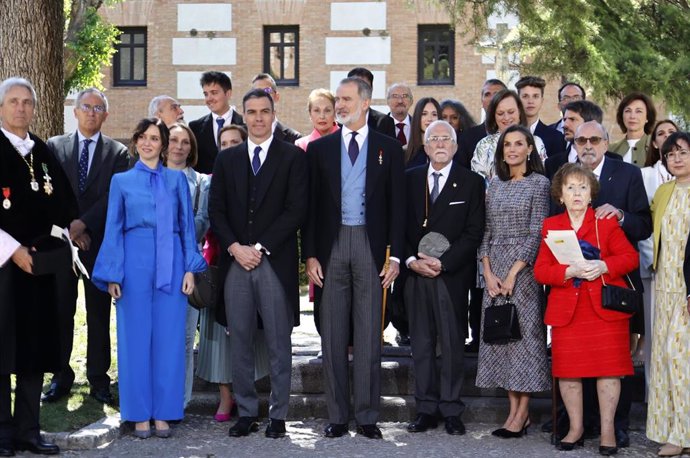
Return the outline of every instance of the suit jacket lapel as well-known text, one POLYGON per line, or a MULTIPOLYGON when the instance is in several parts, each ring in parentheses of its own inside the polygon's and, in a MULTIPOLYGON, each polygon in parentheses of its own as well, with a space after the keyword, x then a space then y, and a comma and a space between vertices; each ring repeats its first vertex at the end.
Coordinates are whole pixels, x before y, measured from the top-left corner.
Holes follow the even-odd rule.
POLYGON ((218 145, 214 136, 213 117, 211 113, 209 113, 205 122, 204 123, 205 127, 204 138, 204 142, 206 145, 207 150, 211 155, 215 162, 217 156, 218 150, 218 145))
POLYGON ((374 193, 374 189, 379 182, 384 165, 379 163, 379 154, 384 160, 385 153, 376 140, 371 127, 366 140, 368 144, 367 155, 366 186, 365 184, 366 202, 370 199, 374 193))
POLYGON ((239 203, 246 208, 248 195, 248 172, 249 168, 248 149, 247 142, 242 143, 239 147, 242 153, 238 154, 232 155, 230 164, 231 172, 234 177, 235 189, 239 203))
POLYGON ((282 160, 283 156, 281 153, 279 145, 274 138, 269 147, 266 158, 259 171, 261 178, 259 181, 259 185, 257 189, 256 204, 257 209, 260 206, 262 201, 265 196, 275 174, 282 160))
POLYGON ((78 135, 73 132, 67 138, 63 140, 61 147, 62 149, 61 153, 65 171, 74 194, 78 197, 78 167, 79 155, 80 153, 78 135))
POLYGON ((342 132, 340 129, 338 133, 326 139, 333 144, 331 146, 325 145, 324 151, 325 155, 323 162, 326 169, 326 176, 335 204, 340 208, 342 203, 341 200, 341 158, 342 132))

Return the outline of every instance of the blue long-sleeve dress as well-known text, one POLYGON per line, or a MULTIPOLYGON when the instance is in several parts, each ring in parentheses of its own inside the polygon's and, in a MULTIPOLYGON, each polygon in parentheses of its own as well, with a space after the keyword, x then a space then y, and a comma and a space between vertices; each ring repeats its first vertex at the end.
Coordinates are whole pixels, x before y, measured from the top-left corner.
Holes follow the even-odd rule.
POLYGON ((183 418, 185 367, 185 327, 187 298, 182 292, 182 283, 185 272, 199 272, 206 269, 206 263, 199 253, 196 241, 193 208, 185 176, 182 172, 168 169, 159 164, 156 169, 151 169, 139 161, 130 171, 114 175, 111 183, 104 241, 99 252, 93 272, 93 280, 96 286, 106 292, 109 283, 121 284, 122 297, 116 301, 117 325, 118 372, 121 415, 123 420, 142 422, 152 418, 160 420, 174 420, 183 418))

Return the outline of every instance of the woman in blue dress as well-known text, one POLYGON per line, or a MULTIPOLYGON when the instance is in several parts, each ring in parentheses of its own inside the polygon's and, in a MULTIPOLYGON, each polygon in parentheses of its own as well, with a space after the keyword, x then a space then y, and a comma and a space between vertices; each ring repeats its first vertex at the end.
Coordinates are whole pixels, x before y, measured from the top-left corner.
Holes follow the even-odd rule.
POLYGON ((157 437, 170 436, 168 421, 183 418, 185 371, 185 329, 187 298, 194 288, 193 273, 205 270, 207 266, 197 249, 192 205, 186 178, 184 173, 162 167, 161 156, 168 147, 169 131, 156 117, 140 120, 132 137, 133 150, 138 160, 132 169, 114 176, 111 183, 104 241, 98 254, 92 280, 101 290, 107 290, 116 301, 119 386, 121 416, 123 420, 135 422, 135 436, 142 438, 151 437, 150 420, 154 418, 157 437))

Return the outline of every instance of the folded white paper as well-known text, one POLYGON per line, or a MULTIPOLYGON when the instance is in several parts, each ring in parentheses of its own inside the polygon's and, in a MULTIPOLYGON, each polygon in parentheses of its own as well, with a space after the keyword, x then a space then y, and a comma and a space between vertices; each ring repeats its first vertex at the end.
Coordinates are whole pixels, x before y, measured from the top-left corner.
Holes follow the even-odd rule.
POLYGON ((559 263, 563 265, 569 265, 579 261, 583 261, 584 259, 576 234, 574 230, 549 230, 545 239, 545 242, 559 263))

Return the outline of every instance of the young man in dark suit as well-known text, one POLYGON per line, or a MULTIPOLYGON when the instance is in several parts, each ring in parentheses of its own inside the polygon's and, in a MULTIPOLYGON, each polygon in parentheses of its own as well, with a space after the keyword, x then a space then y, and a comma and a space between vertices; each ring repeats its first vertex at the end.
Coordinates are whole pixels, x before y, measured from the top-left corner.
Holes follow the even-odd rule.
POLYGON ((354 412, 358 433, 370 438, 382 438, 376 423, 379 416, 382 309, 382 293, 398 277, 400 260, 403 252, 405 197, 399 186, 404 181, 402 148, 399 141, 369 128, 365 119, 371 97, 371 85, 359 78, 347 78, 341 81, 336 92, 336 116, 342 127, 340 131, 310 142, 307 152, 310 170, 310 205, 308 221, 303 231, 303 254, 307 261, 307 274, 315 285, 315 299, 320 305, 320 323, 327 404, 330 422, 325 431, 325 437, 340 437, 348 432, 350 395, 347 350, 352 318, 354 339, 354 412), (386 267, 387 246, 390 246, 389 263, 386 267))
POLYGON ((293 326, 299 322, 299 300, 297 230, 301 227, 307 212, 308 169, 304 152, 293 145, 275 138, 271 128, 275 116, 272 98, 265 91, 256 89, 244 95, 243 106, 249 136, 246 142, 223 151, 215 163, 209 198, 210 225, 221 246, 219 277, 224 285, 224 304, 218 304, 219 313, 225 312, 231 338, 233 387, 240 418, 229 430, 230 437, 245 436, 259 429, 257 421, 259 403, 254 383, 254 341, 257 329, 257 315, 261 317, 267 343, 270 361, 271 392, 269 404, 269 423, 264 435, 271 438, 283 437, 286 433, 285 424, 289 403, 291 372, 291 334, 293 326))
MULTIPOLYGON (((395 123, 394 123, 392 118, 383 113, 369 107, 366 119, 367 124, 371 130, 372 129, 391 137, 396 137, 395 123)), ((361 67, 356 67, 349 71, 346 77, 351 78, 357 78, 367 82, 373 91, 373 84, 374 76, 372 72, 365 68, 361 67)))
POLYGON ((198 160, 194 170, 207 174, 212 172, 216 157, 220 148, 218 136, 220 129, 227 124, 244 125, 243 118, 229 105, 232 93, 232 84, 230 78, 224 73, 216 71, 209 71, 202 74, 200 81, 206 104, 211 113, 188 123, 196 138, 198 147, 198 160))
MULTIPOLYGON (((101 128, 108 115, 108 103, 104 94, 93 87, 80 92, 75 99, 74 113, 78 123, 77 132, 53 137, 46 143, 61 165, 78 200, 79 217, 70 223, 70 236, 80 249, 80 256, 89 274, 92 270, 103 239, 110 182, 113 174, 127 170, 129 162, 128 150, 124 145, 102 134, 101 128)), ((60 308, 58 326, 60 331, 61 352, 60 371, 54 374, 49 390, 42 397, 42 402, 54 402, 69 394, 75 375, 69 363, 72 350, 78 279, 82 279, 84 288, 88 335, 87 340, 87 377, 91 387, 91 396, 100 402, 111 405, 115 402, 110 390, 110 379, 107 373, 111 363, 110 326, 111 296, 97 289, 84 275, 75 276, 70 268, 58 274, 57 287, 60 308)))
POLYGON ((405 287, 405 302, 413 305, 408 308, 412 354, 415 367, 415 391, 417 418, 407 426, 409 432, 423 432, 437 425, 436 416, 439 412, 444 419, 447 434, 460 435, 466 432, 460 417, 465 409, 460 397, 463 376, 463 363, 465 330, 460 327, 461 318, 467 314, 467 270, 476 263, 476 255, 483 236, 485 217, 485 187, 483 178, 453 162, 457 147, 456 132, 446 121, 439 120, 432 123, 425 133, 425 150, 430 161, 429 165, 408 170, 406 178, 407 200, 405 263, 410 272, 405 287), (451 244, 446 250, 428 249, 419 243, 431 233, 441 234, 451 244), (441 344, 440 373, 437 369, 436 341, 441 344))
MULTIPOLYGON (((266 73, 259 73, 252 79, 252 88, 262 90, 268 94, 273 100, 276 105, 280 103, 280 94, 278 91, 276 83, 272 76, 266 73)), ((273 123, 273 134, 276 139, 294 144, 296 140, 303 136, 301 133, 281 123, 276 117, 273 123)))
MULTIPOLYGON (((486 122, 477 125, 463 131, 458 140, 458 152, 455 157, 455 161, 469 170, 472 157, 477 144, 480 140, 488 135, 486 127, 486 122)), ((489 79, 484 82, 480 94, 482 106, 485 113, 488 111, 489 104, 496 93, 507 88, 503 82, 497 79, 489 79)))
POLYGON ((527 126, 535 136, 541 138, 545 146, 547 156, 549 157, 564 151, 566 145, 563 134, 543 123, 539 118, 539 113, 543 105, 544 88, 546 84, 544 79, 534 76, 524 76, 515 85, 525 110, 527 117, 527 126))

